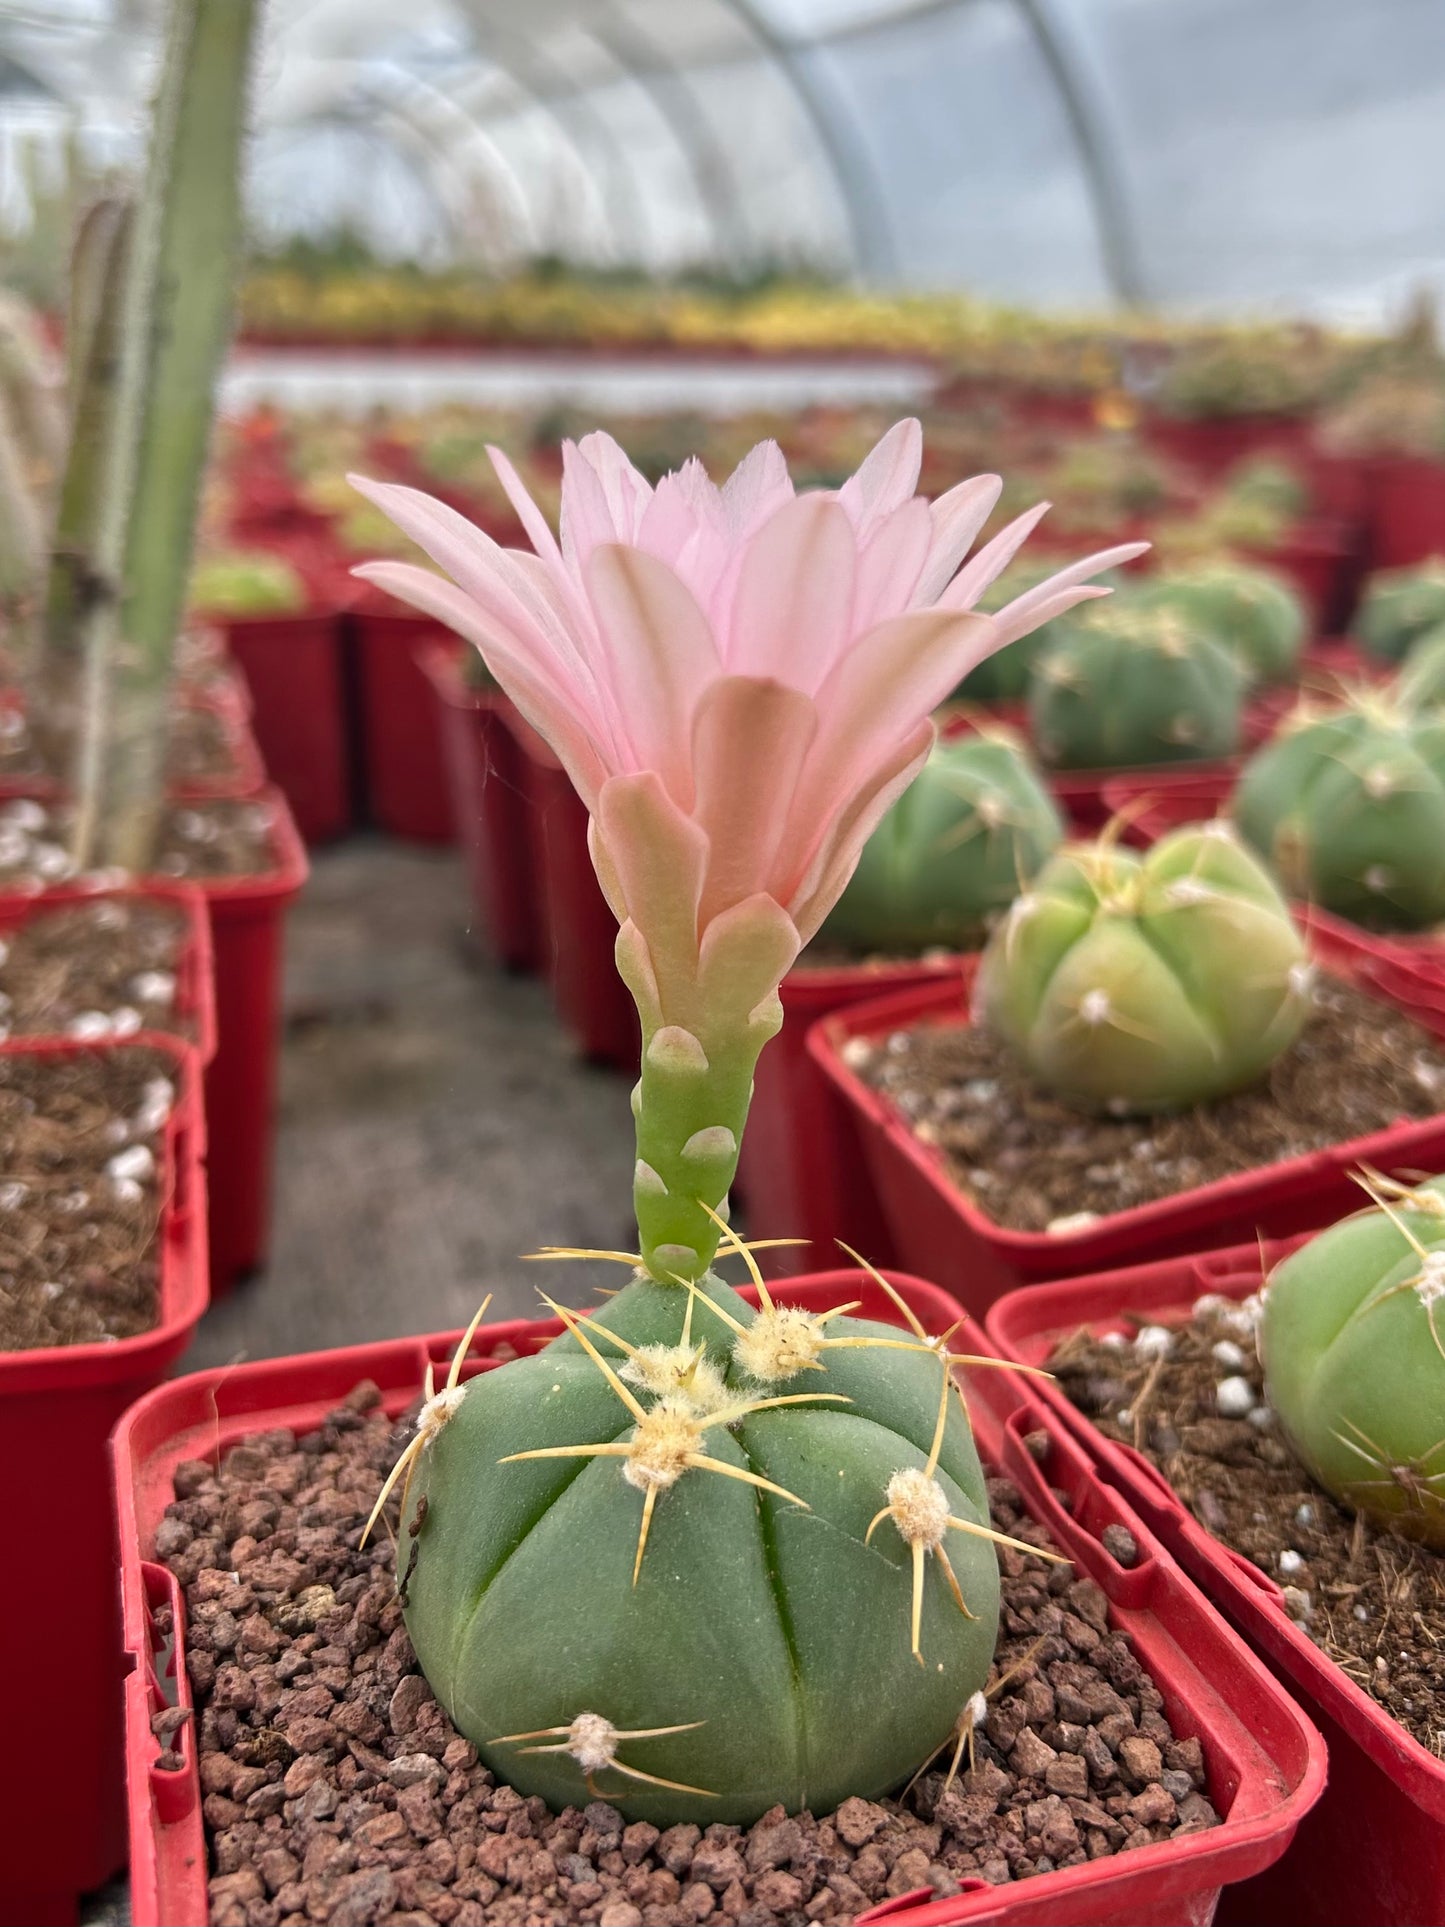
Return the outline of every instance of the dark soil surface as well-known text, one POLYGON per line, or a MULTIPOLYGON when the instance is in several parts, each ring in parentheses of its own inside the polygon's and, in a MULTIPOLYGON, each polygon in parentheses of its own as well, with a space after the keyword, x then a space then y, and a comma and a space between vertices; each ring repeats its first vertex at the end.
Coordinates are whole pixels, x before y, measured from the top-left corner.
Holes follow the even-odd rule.
MULTIPOLYGON (((171 722, 167 758, 168 777, 173 782, 221 782, 239 771, 230 723, 214 708, 203 703, 185 703, 175 706, 171 722)), ((20 707, 8 703, 0 717, 0 777, 9 780, 43 775, 45 769, 20 707)))
POLYGON ((874 1042, 851 1039, 847 1059, 860 1076, 895 1105, 922 1141, 940 1149, 952 1177, 996 1223, 1019 1231, 1038 1232, 1115 1213, 1386 1128, 1400 1120, 1421 1120, 1445 1108, 1445 1043, 1396 1009, 1336 981, 1323 981, 1315 992, 1317 1008, 1301 1037, 1258 1086, 1177 1114, 1144 1118, 1094 1117, 1072 1109, 1033 1083, 1002 1042, 976 1024, 923 1025, 874 1042))
POLYGON ((174 905, 155 901, 104 899, 36 912, 13 930, 0 930, 0 1034, 70 1034, 86 1038, 119 1037, 144 1029, 181 1033, 190 1027, 175 1012, 177 967, 185 941, 186 921, 174 905))
MULTIPOLYGON (((273 867, 269 810, 264 803, 245 800, 208 799, 170 805, 162 829, 160 849, 153 869, 157 875, 183 880, 204 880, 261 874, 273 867)), ((35 888, 74 880, 80 873, 67 848, 69 806, 24 799, 0 803, 0 888, 35 888)), ((110 881, 105 873, 91 872, 92 877, 110 881)))
POLYGON ((0 1352, 87 1343, 132 1336, 155 1325, 160 1269, 156 1247, 165 1120, 174 1098, 171 1062, 149 1049, 121 1047, 63 1057, 0 1056, 0 1352))
POLYGON ((1154 1326, 1140 1342, 1109 1345, 1082 1333, 1066 1342, 1050 1363, 1067 1395, 1108 1437, 1131 1445, 1149 1456, 1205 1527, 1282 1585, 1289 1613, 1332 1659, 1433 1753, 1445 1760, 1445 1556, 1365 1525, 1318 1488, 1294 1457, 1265 1401, 1249 1309, 1206 1298, 1197 1304, 1193 1321, 1164 1335, 1154 1326), (1221 1412, 1220 1384, 1231 1379, 1245 1381, 1255 1397, 1248 1413, 1221 1412))
MULTIPOLYGON (((1199 1741, 1172 1734, 1159 1693, 1109 1619, 1103 1591, 1068 1568, 1002 1548, 1005 1608, 988 1709, 950 1785, 941 1759, 905 1804, 851 1799, 826 1819, 772 1810, 752 1827, 629 1824, 603 1800, 556 1814, 495 1779, 446 1719, 417 1669, 394 1585, 394 1550, 383 1539, 358 1553, 357 1540, 378 1487, 411 1430, 384 1417, 374 1386, 360 1385, 316 1433, 269 1432, 232 1449, 221 1464, 184 1462, 155 1549, 186 1587, 187 1665, 196 1701, 214 1927, 372 1927, 549 1927, 580 1921, 611 1927, 846 1922, 887 1896, 979 1878, 998 1885, 1215 1826, 1199 1741)), ((990 1482, 995 1525, 1041 1545, 1048 1543, 1005 1480, 990 1482)), ((180 1767, 174 1711, 155 1716, 165 1763, 180 1767)), ((1112 1548, 1127 1563, 1133 1543, 1112 1548)))

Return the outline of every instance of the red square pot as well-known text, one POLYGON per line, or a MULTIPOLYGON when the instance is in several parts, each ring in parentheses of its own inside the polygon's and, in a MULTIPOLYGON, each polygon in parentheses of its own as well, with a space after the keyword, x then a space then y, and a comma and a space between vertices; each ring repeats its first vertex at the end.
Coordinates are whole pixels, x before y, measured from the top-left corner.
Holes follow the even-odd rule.
MULTIPOLYGON (((1000 1226, 954 1183, 939 1152, 919 1139, 895 1107, 860 1078, 848 1063, 848 1044, 919 1024, 955 1027, 968 1023, 966 1003, 977 961, 965 958, 963 995, 957 987, 933 987, 867 1003, 819 1022, 808 1035, 808 1050, 852 1113, 900 1263, 942 1282, 974 1314, 982 1317, 1001 1294, 1017 1286, 1233 1244, 1258 1234, 1278 1237, 1317 1228, 1352 1208, 1358 1194, 1350 1173, 1365 1164, 1388 1173, 1445 1168, 1445 1114, 1393 1126, 1368 1136, 1252 1170, 1101 1218, 1087 1227, 1058 1235, 1000 1226)), ((1344 927, 1318 920, 1311 929, 1312 949, 1324 967, 1404 1010, 1432 1033, 1445 1038, 1445 1010, 1409 972, 1344 927)))
MULTIPOLYGON (((204 1129, 197 1067, 193 1055, 152 1034, 143 1041, 174 1056, 177 1096, 162 1159, 163 1202, 159 1221, 160 1295, 158 1322, 151 1331, 111 1343, 0 1353, 0 1455, 13 1470, 20 1515, 0 1557, 0 1649, 7 1657, 4 1704, 18 1742, 0 1751, 0 1920, 17 1923, 73 1922, 78 1896, 104 1883, 124 1864, 126 1851, 123 1757, 123 1665, 107 1437, 118 1418, 182 1354, 207 1303, 204 1129)), ((1 1047, 6 1055, 72 1056, 95 1047, 28 1041, 1 1047)))
MULTIPOLYGON (((947 1901, 906 1894, 860 1917, 860 1926, 887 1921, 902 1927, 1098 1927, 1200 1927, 1212 1919, 1221 1884, 1258 1872, 1281 1854, 1323 1785, 1323 1749, 1307 1721, 1192 1586, 1140 1521, 1092 1472, 1086 1454, 1065 1427, 1048 1420, 1049 1449, 1042 1463, 1022 1442, 1040 1420, 1005 1374, 984 1370, 968 1381, 975 1429, 984 1458, 1018 1485, 1027 1508, 1110 1600, 1111 1615, 1158 1684, 1176 1731, 1202 1741, 1212 1798, 1226 1818, 1219 1829, 997 1888, 975 1880, 947 1901), (1103 1550, 1102 1533, 1113 1523, 1133 1531, 1143 1555, 1127 1572, 1103 1550)), ((253 1364, 182 1378, 137 1404, 116 1433, 115 1456, 127 1646, 134 1666, 126 1687, 133 1921, 140 1927, 206 1919, 206 1858, 193 1722, 172 1741, 185 1758, 181 1772, 162 1770, 149 1719, 166 1702, 192 1703, 185 1667, 182 1590, 153 1556, 155 1533, 173 1492, 173 1470, 183 1458, 215 1456, 251 1432, 284 1426, 305 1434, 362 1378, 374 1380, 393 1414, 412 1403, 428 1361, 449 1359, 456 1333, 253 1364), (179 1632, 170 1652, 151 1622, 156 1606, 169 1605, 179 1632)), ((780 1285, 778 1298, 815 1309, 861 1299, 863 1315, 897 1323, 897 1314, 872 1279, 851 1271, 816 1275, 780 1285)), ((504 1340, 518 1352, 535 1352, 562 1329, 557 1322, 518 1322, 481 1332, 475 1369, 488 1370, 488 1353, 504 1340)), ((928 1329, 951 1325, 957 1310, 936 1288, 899 1276, 896 1285, 928 1329)), ((973 1349, 983 1336, 970 1326, 958 1340, 973 1349)))
POLYGON ((352 785, 342 656, 341 617, 336 611, 230 618, 222 625, 229 650, 244 675, 253 705, 252 723, 267 772, 286 797, 301 835, 310 844, 342 836, 352 825, 352 785))
POLYGON ((1370 538, 1370 564, 1375 569, 1407 567, 1445 553, 1445 462, 1399 457, 1380 460, 1374 465, 1370 538))
POLYGON ((451 640, 451 632, 431 618, 391 605, 379 608, 364 594, 344 619, 349 645, 354 651, 358 673, 365 784, 371 821, 383 832, 412 841, 449 844, 455 836, 451 796, 444 764, 440 721, 433 693, 417 658, 421 646, 451 640))
MULTIPOLYGON (((1299 1701, 1327 1738, 1330 1771, 1326 1795, 1303 1824, 1288 1855, 1249 1889, 1251 1909, 1229 1913, 1243 1927, 1263 1921, 1293 1921, 1304 1927, 1445 1927, 1445 1762, 1426 1751, 1295 1624, 1273 1579, 1208 1533, 1144 1456, 1103 1436, 1050 1380, 1020 1380, 1024 1397, 1081 1440, 1109 1484, 1123 1494, 1299 1701)), ((1258 1289, 1264 1272, 1301 1240, 1259 1248, 1255 1245, 1030 1288, 1004 1296, 989 1312, 988 1331, 997 1351, 1022 1363, 1044 1365, 1060 1341, 1079 1329, 1118 1330, 1129 1313, 1163 1325, 1185 1321, 1195 1299, 1207 1291, 1239 1299, 1258 1289)))

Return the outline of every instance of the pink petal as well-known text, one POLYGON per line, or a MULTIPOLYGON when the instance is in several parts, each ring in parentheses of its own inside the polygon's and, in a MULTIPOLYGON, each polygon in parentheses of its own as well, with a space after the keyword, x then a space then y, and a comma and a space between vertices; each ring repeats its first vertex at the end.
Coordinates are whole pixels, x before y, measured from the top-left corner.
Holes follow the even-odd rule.
POLYGON ((696 783, 695 818, 709 838, 710 852, 700 915, 704 924, 733 904, 767 887, 787 823, 794 792, 819 724, 812 699, 778 682, 727 676, 715 680, 699 700, 693 723, 692 759, 696 783))
POLYGON ((796 498, 774 514, 752 539, 743 555, 732 604, 726 664, 731 673, 780 678, 810 694, 816 688, 837 656, 846 648, 850 634, 856 561, 855 536, 845 513, 831 497, 814 494, 796 498))
POLYGON ((838 493, 838 500, 863 540, 880 519, 902 506, 916 491, 922 460, 922 429, 916 417, 897 422, 882 438, 838 493))
POLYGON ((635 542, 642 517, 653 490, 613 437, 603 431, 597 430, 585 435, 577 445, 578 452, 601 479, 617 540, 635 542))
POLYGON ((933 539, 933 523, 928 502, 913 496, 875 525, 875 532, 860 552, 852 618, 853 629, 860 634, 893 616, 904 613, 917 598, 917 584, 933 539))
POLYGON ((722 487, 720 497, 732 543, 736 545, 746 540, 795 495, 782 450, 774 440, 758 443, 742 460, 722 487))
POLYGON ((704 688, 721 673, 721 663, 707 620, 684 585, 666 565, 637 548, 607 543, 594 550, 584 574, 606 667, 605 678, 617 697, 620 721, 633 747, 633 768, 657 770, 670 793, 684 807, 691 807, 693 788, 690 749, 694 711, 704 688))
POLYGON ((918 605, 932 604, 947 586, 994 509, 1003 489, 1000 476, 984 475, 963 481, 932 503, 933 540, 923 573, 914 594, 918 605))
POLYGON ((549 525, 522 482, 510 460, 500 448, 487 444, 487 453, 499 480, 537 554, 560 572, 565 573, 561 551, 549 525))
POLYGON ((630 540, 631 532, 617 526, 602 479, 593 466, 580 453, 576 444, 568 441, 562 445, 563 477, 560 514, 560 538, 561 554, 568 569, 579 577, 590 554, 598 544, 630 540))
POLYGON ((1046 502, 1037 505, 1018 517, 988 543, 953 579, 937 598, 939 606, 957 609, 971 609, 983 593, 1008 566, 1052 504, 1046 502))
POLYGON ((596 809, 597 835, 629 918, 646 941, 659 985, 681 989, 695 977, 698 948, 698 912, 706 871, 708 845, 705 833, 673 803, 654 771, 614 777, 602 787, 596 809))
POLYGON ((810 941, 838 899, 854 871, 863 848, 885 813, 912 783, 927 760, 935 738, 933 722, 925 721, 873 773, 825 837, 809 870, 794 893, 792 912, 802 943, 810 941))
POLYGON ((1091 578, 1135 559, 1148 551, 1150 544, 1145 541, 1122 545, 1097 553, 1067 567, 1034 586, 1006 605, 993 616, 994 623, 1009 642, 1024 635, 1088 597, 1112 593, 1106 586, 1083 587, 1091 578))
POLYGON ((500 685, 532 727, 552 746, 589 809, 594 807, 597 795, 608 774, 574 687, 552 675, 527 636, 510 631, 455 584, 416 565, 390 560, 360 565, 353 573, 435 618, 477 646, 500 685))

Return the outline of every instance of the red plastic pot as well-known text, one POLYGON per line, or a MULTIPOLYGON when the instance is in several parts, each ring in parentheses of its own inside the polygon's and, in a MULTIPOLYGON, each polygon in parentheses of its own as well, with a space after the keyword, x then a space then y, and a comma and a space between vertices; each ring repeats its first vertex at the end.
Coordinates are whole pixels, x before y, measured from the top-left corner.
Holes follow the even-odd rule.
POLYGON ((536 878, 531 860, 525 771, 515 729, 509 722, 513 705, 499 690, 472 686, 462 677, 458 643, 438 641, 422 646, 419 659, 440 707, 442 741, 452 800, 452 814, 467 866, 474 913, 473 934, 485 953, 510 970, 532 970, 540 963, 536 878))
POLYGON ((1192 419, 1158 413, 1147 416, 1144 425, 1145 438, 1153 447, 1205 477, 1219 477, 1242 462, 1267 453, 1290 457, 1303 450, 1309 430, 1306 418, 1287 415, 1243 415, 1192 419))
POLYGON ((1289 580, 1304 603, 1316 633, 1330 633, 1348 614, 1346 592, 1354 586, 1350 579, 1351 567, 1363 556, 1346 538, 1342 529, 1334 524, 1312 520, 1295 525, 1280 542, 1267 548, 1247 548, 1244 555, 1289 580))
POLYGON ((344 834, 353 824, 352 789, 340 617, 334 610, 229 619, 222 624, 228 646, 245 677, 253 705, 253 726, 270 779, 284 792, 300 832, 308 843, 321 843, 344 834))
POLYGON ((1111 800, 1121 785, 1128 785, 1130 795, 1145 787, 1164 798, 1194 794, 1206 787, 1224 797, 1232 790, 1243 760, 1236 758, 1225 761, 1169 764, 1123 769, 1047 772, 1048 784, 1074 832, 1096 836, 1119 807, 1111 800))
MULTIPOLYGON (((850 1109, 900 1263, 945 1285, 977 1316, 1012 1287, 1234 1244, 1255 1235, 1282 1236, 1318 1228, 1354 1208, 1358 1193, 1350 1174, 1364 1164, 1392 1174, 1445 1168, 1445 1114, 1392 1126, 1367 1136, 1265 1166, 1104 1217, 1085 1227, 1052 1235, 1000 1226, 954 1183, 939 1152, 919 1139, 893 1105, 861 1080, 846 1060, 852 1039, 878 1040, 895 1030, 920 1025, 955 1027, 968 1023, 965 1001, 977 960, 964 959, 964 988, 933 987, 867 1003, 819 1022, 809 1033, 807 1049, 850 1109)), ((1406 1012, 1434 1034, 1445 1038, 1445 1010, 1396 958, 1322 918, 1310 930, 1315 955, 1327 970, 1406 1012)))
POLYGON ((365 782, 371 820, 386 833, 417 842, 450 843, 455 837, 451 795, 444 764, 440 719, 433 693, 417 658, 421 646, 449 640, 451 633, 430 617, 392 607, 376 607, 364 595, 344 620, 358 669, 365 782))
POLYGON ((560 762, 536 732, 513 709, 506 719, 521 755, 534 873, 541 878, 544 901, 541 956, 560 1018, 586 1059, 636 1074, 640 1063, 640 1030, 635 1006, 617 971, 615 961, 616 920, 602 892, 588 851, 588 813, 560 762))
MULTIPOLYGON (((1319 1927, 1445 1927, 1445 1762, 1429 1753, 1320 1650, 1285 1612, 1280 1589, 1270 1577, 1208 1533, 1143 1455, 1105 1438, 1050 1381, 1029 1379, 1025 1396, 1084 1441, 1107 1483, 1124 1494, 1189 1573, 1286 1683, 1327 1738, 1330 1770, 1326 1795, 1302 1826, 1291 1851, 1258 1886, 1258 1907, 1240 1921, 1292 1921, 1319 1927)), ((988 1314, 989 1333, 1000 1353, 1026 1363, 1044 1363, 1061 1340, 1081 1327, 1119 1330, 1126 1313, 1164 1324, 1184 1321, 1194 1300, 1207 1291, 1239 1299, 1258 1289, 1263 1271, 1299 1241, 1261 1249, 1252 1246, 1028 1289, 1006 1296, 988 1314)))
MULTIPOLYGON (((1022 1444, 1040 1421, 1005 1373, 975 1373, 968 1392, 984 1457, 1018 1485, 1028 1509, 1111 1600, 1113 1617, 1160 1688, 1176 1731, 1202 1740, 1212 1797, 1226 1819, 1216 1830, 998 1888, 976 1881, 947 1901, 906 1895, 860 1918, 905 1927, 957 1927, 986 1922, 1008 1927, 1118 1927, 1209 1922, 1222 1884, 1255 1874, 1282 1853, 1323 1785, 1324 1763, 1319 1736, 1174 1565, 1140 1520, 1093 1475, 1086 1453, 1065 1427, 1049 1420, 1050 1450, 1043 1465, 1022 1444), (1126 1572, 1102 1549, 1101 1534, 1116 1522, 1133 1530, 1143 1556, 1126 1572)), ((127 1758, 130 1795, 132 1915, 137 1927, 206 1919, 206 1858, 194 1734, 189 1722, 172 1743, 184 1754, 181 1772, 161 1769, 149 1718, 166 1703, 192 1704, 185 1666, 182 1590, 151 1553, 181 1459, 215 1456, 249 1433, 283 1426, 306 1433, 363 1377, 379 1385, 388 1411, 401 1412, 414 1398, 428 1361, 450 1358, 455 1333, 252 1364, 177 1380, 140 1401, 118 1429, 114 1443, 126 1639, 133 1666, 127 1685, 127 1758), (171 1652, 152 1626, 153 1610, 169 1604, 178 1633, 171 1652)), ((860 1298, 865 1316, 898 1320, 874 1281, 850 1270, 817 1275, 780 1286, 780 1299, 817 1309, 860 1298)), ((480 1333, 476 1369, 488 1370, 488 1354, 504 1340, 518 1352, 535 1352, 560 1330, 558 1322, 517 1322, 480 1333)), ((932 1287, 900 1276, 894 1282, 928 1329, 943 1330, 957 1313, 948 1299, 932 1287)), ((971 1327, 958 1340, 973 1349, 983 1335, 971 1327)))
POLYGON ((1373 479, 1370 554, 1371 566, 1378 569, 1409 566, 1445 553, 1445 463, 1418 458, 1398 457, 1376 462, 1373 479))
MULTIPOLYGON (((164 1140, 162 1206, 157 1233, 160 1261, 160 1316, 152 1331, 111 1343, 0 1353, 0 1454, 11 1469, 18 1512, 0 1568, 0 1649, 6 1656, 4 1702, 13 1742, 0 1753, 0 1920, 16 1923, 71 1923, 79 1895, 105 1883, 126 1860, 123 1779, 123 1667, 117 1600, 112 1488, 106 1452, 106 1438, 125 1409, 157 1383, 188 1344, 207 1301, 203 1118, 196 1066, 191 1054, 151 1035, 144 1042, 173 1055, 177 1102, 164 1140)), ((76 1055, 84 1046, 29 1042, 4 1046, 5 1055, 76 1055)))
POLYGON ((888 1231, 870 1184, 862 1150, 848 1113, 807 1053, 808 1029, 822 1018, 884 994, 943 983, 961 985, 961 961, 954 957, 940 961, 829 968, 793 967, 780 987, 785 1020, 781 1032, 763 1049, 755 1071, 754 1091, 742 1144, 737 1183, 750 1237, 794 1237, 808 1240, 805 1245, 775 1251, 775 1267, 781 1272, 804 1272, 831 1261, 840 1239, 879 1264, 893 1261, 888 1231))

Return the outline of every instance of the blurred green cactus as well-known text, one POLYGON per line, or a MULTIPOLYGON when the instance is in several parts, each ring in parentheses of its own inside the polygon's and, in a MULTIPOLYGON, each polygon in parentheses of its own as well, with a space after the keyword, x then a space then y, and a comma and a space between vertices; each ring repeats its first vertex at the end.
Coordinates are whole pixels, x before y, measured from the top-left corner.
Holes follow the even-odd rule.
POLYGON ((1070 617, 1065 632, 1035 668, 1029 698, 1031 733, 1043 761, 1051 767, 1065 769, 1115 768, 1228 757, 1238 749, 1243 676, 1236 657, 1213 636, 1192 626, 1177 611, 1157 605, 1148 593, 1129 593, 1070 617))
POLYGON ((308 598, 305 582, 292 564, 272 551, 236 551, 215 553, 201 558, 192 574, 189 600, 193 607, 211 615, 234 616, 293 613, 305 609, 308 598))
MULTIPOLYGON (((1073 618, 1072 612, 1049 622, 986 658, 965 677, 953 694, 952 701, 977 704, 1025 701, 1035 666, 1066 631, 1073 618)), ((982 612, 994 613, 1047 578, 1053 572, 1051 563, 1016 563, 984 592, 977 605, 982 612)), ((1112 586, 1113 578, 1105 576, 1099 580, 1112 586)))
POLYGON ((1383 1181, 1376 1206, 1331 1227, 1277 1266, 1268 1280, 1259 1337, 1269 1399, 1303 1464, 1334 1497, 1372 1522, 1445 1552, 1445 1179, 1434 1178, 1414 1191, 1383 1181))
POLYGON ((1395 699, 1406 710, 1430 709, 1445 703, 1445 620, 1426 631, 1412 644, 1394 684, 1395 699))
POLYGON ((1015 735, 995 730, 937 743, 921 774, 887 813, 865 847, 856 872, 822 928, 823 940, 863 951, 906 954, 939 945, 955 949, 972 948, 982 940, 993 917, 1004 910, 1062 840, 1063 822, 1052 798, 1015 735))
POLYGON ((1445 558, 1436 556, 1417 566, 1378 572, 1368 579, 1354 626, 1358 640, 1369 653, 1393 662, 1402 661, 1416 640, 1438 624, 1445 623, 1445 558))
POLYGON ((1050 862, 995 932, 982 960, 975 990, 975 1014, 1014 1050, 1038 1082, 1075 1106, 1121 1114, 1176 1110, 1256 1082, 1296 1037, 1310 1008, 1310 966, 1304 945, 1272 881, 1224 823, 1213 823, 1174 832, 1143 855, 1119 848, 1108 833, 1094 845, 1068 846, 1050 862))
POLYGON ((1266 684, 1289 680, 1296 670, 1308 627, 1304 607, 1290 585, 1268 569, 1224 560, 1154 578, 1147 596, 1156 606, 1176 612, 1191 630, 1206 630, 1236 656, 1249 683, 1266 684))
POLYGON ((1349 701, 1322 712, 1302 707, 1246 765, 1228 807, 1243 836, 1271 863, 1289 894, 1376 929, 1417 929, 1445 917, 1445 713, 1427 708, 1412 712, 1386 693, 1358 692, 1349 701))

